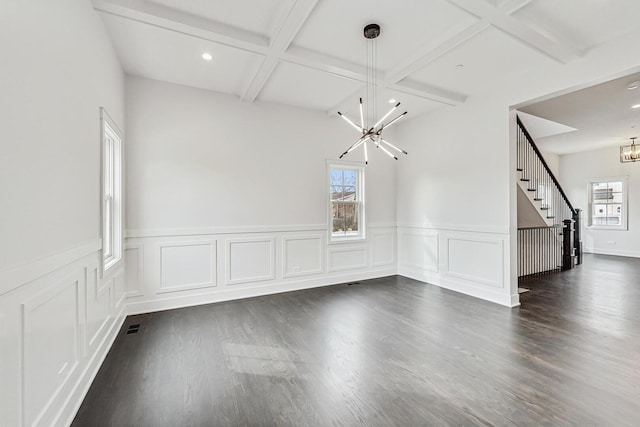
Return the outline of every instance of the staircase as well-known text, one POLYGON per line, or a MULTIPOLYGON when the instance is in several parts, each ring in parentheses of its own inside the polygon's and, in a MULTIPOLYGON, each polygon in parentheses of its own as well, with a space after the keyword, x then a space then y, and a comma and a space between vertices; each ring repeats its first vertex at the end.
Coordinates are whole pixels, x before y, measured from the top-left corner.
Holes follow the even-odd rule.
POLYGON ((518 117, 517 122, 518 236, 518 276, 522 277, 561 270, 567 270, 582 263, 582 244, 580 236, 580 224, 581 210, 574 208, 554 175, 551 171, 532 138, 518 117))

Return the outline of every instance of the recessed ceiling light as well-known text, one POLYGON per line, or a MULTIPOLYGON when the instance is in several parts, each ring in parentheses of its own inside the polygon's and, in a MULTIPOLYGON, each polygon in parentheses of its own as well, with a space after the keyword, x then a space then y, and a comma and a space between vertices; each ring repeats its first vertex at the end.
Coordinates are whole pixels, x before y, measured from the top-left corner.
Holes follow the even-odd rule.
POLYGON ((393 98, 392 98, 387 101, 391 104, 393 104, 397 102, 397 100, 393 98))
POLYGON ((464 64, 459 64, 455 66, 459 69, 464 68, 464 64))
POLYGON ((631 108, 635 109, 639 109, 640 108, 640 104, 636 104, 631 107, 631 108))
POLYGON ((630 83, 627 87, 628 90, 634 90, 639 88, 640 86, 640 81, 637 81, 630 83))
POLYGON ((205 52, 201 55, 203 59, 207 61, 211 61, 213 58, 213 57, 210 53, 206 52, 205 52))

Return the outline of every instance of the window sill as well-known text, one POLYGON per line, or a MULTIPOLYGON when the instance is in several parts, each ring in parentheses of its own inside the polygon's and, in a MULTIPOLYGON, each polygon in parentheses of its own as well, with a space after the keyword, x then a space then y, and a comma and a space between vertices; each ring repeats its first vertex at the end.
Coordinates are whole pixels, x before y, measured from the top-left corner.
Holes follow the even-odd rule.
POLYGON ((624 226, 586 226, 587 231, 588 230, 596 230, 615 231, 628 231, 628 227, 624 226))
POLYGON ((337 244, 360 243, 366 243, 367 241, 366 237, 360 236, 356 236, 358 237, 346 237, 342 238, 330 237, 328 245, 337 244))

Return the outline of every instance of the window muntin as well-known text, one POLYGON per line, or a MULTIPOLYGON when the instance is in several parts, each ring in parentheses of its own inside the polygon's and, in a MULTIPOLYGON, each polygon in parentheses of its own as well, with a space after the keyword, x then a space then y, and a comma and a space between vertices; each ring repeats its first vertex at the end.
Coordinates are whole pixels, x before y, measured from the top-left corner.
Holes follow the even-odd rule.
POLYGON ((363 170, 360 166, 330 165, 329 170, 330 227, 330 233, 332 241, 364 238, 364 211, 363 188, 363 170))
POLYGON ((102 236, 103 252, 103 271, 107 270, 121 259, 122 251, 122 222, 121 151, 122 140, 116 126, 103 109, 102 111, 102 208, 103 230, 102 236))
POLYGON ((589 201, 590 205, 589 216, 589 224, 592 228, 613 229, 626 229, 626 210, 627 208, 626 179, 622 178, 611 178, 594 180, 589 182, 589 201))

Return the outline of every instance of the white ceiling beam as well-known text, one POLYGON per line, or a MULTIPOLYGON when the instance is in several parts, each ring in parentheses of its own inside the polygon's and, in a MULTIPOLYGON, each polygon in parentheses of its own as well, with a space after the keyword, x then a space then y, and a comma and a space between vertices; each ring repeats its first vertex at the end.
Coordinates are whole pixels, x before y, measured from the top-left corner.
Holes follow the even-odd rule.
MULTIPOLYGON (((93 0, 94 8, 98 11, 189 36, 214 42, 266 56, 263 62, 244 92, 243 100, 253 102, 260 92, 273 72, 279 61, 284 61, 356 81, 366 83, 367 79, 366 67, 306 49, 290 45, 319 0, 291 0, 291 5, 276 22, 275 28, 279 28, 270 45, 267 37, 183 12, 144 0, 93 0)), ((413 94, 426 99, 438 99, 443 96, 440 90, 432 94, 413 89, 413 94)), ((445 104, 458 103, 457 98, 445 100, 445 104)), ((381 75, 381 81, 388 81, 385 75, 381 75)))
POLYGON ((287 51, 282 54, 280 58, 283 61, 332 74, 345 78, 366 83, 367 79, 367 69, 366 67, 307 49, 295 46, 291 46, 287 51))
POLYGON ((566 43, 551 39, 510 15, 530 3, 533 0, 510 0, 504 3, 499 7, 492 6, 489 2, 473 0, 445 0, 457 7, 486 21, 523 43, 535 49, 541 53, 561 63, 565 64, 581 57, 584 53, 571 47, 566 43))
POLYGON ((296 36, 319 0, 296 0, 288 12, 278 31, 271 40, 267 55, 242 96, 242 100, 248 102, 253 102, 260 92, 273 72, 281 57, 285 52, 296 36))
POLYGON ((432 101, 452 106, 455 106, 464 103, 466 100, 466 96, 455 92, 418 82, 406 79, 394 84, 388 84, 386 88, 399 92, 408 94, 432 101))
POLYGON ((228 46, 264 55, 268 52, 269 41, 267 37, 183 12, 144 0, 93 0, 93 5, 95 10, 161 28, 167 30, 218 43, 228 46))

